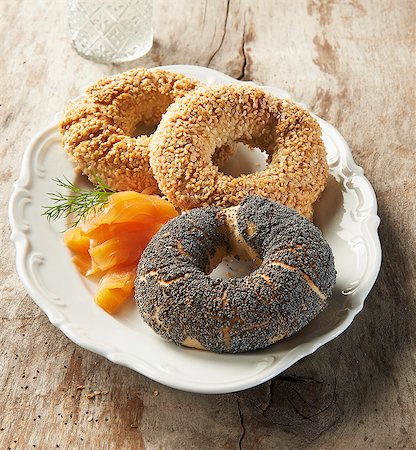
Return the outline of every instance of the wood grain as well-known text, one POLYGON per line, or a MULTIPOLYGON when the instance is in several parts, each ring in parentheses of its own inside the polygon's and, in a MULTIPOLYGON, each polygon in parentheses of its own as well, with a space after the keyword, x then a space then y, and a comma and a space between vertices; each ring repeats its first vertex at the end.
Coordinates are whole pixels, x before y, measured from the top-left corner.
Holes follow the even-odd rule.
POLYGON ((26 448, 185 449, 368 448, 377 449, 416 448, 416 314, 415 151, 415 3, 411 0, 386 0, 174 1, 155 1, 155 43, 150 53, 135 63, 104 66, 83 59, 74 52, 67 34, 65 2, 3 0, 0 4, 0 131, 0 249, 0 333, 2 345, 0 351, 0 448, 26 448), (238 78, 283 87, 341 130, 350 145, 356 161, 363 167, 377 194, 381 220, 380 233, 383 249, 382 270, 362 312, 344 334, 274 379, 253 389, 230 395, 198 395, 172 390, 76 346, 50 324, 25 291, 16 274, 6 212, 11 187, 19 172, 23 150, 36 131, 49 123, 57 111, 98 77, 139 65, 148 67, 163 64, 195 64, 209 66, 238 78), (90 391, 109 391, 89 399, 84 395, 90 391))

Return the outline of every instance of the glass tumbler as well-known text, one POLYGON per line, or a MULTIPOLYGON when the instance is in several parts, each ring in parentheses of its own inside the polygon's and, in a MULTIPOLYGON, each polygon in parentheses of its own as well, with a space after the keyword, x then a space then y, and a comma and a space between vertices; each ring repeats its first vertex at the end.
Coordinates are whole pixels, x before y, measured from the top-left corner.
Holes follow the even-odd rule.
POLYGON ((82 56, 93 61, 103 63, 119 63, 134 60, 144 55, 151 49, 153 41, 152 18, 152 12, 153 0, 67 0, 68 6, 69 26, 74 48, 82 56))

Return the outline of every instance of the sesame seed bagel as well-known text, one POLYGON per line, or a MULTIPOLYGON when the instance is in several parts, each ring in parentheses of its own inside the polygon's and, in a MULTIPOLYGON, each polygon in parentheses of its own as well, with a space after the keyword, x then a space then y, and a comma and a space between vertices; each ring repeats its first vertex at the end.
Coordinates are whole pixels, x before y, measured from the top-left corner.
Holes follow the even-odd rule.
POLYGON ((312 204, 316 201, 326 184, 328 173, 325 148, 321 138, 320 126, 308 111, 290 101, 278 98, 254 86, 227 85, 223 86, 199 89, 172 105, 164 116, 152 141, 150 151, 150 163, 160 189, 174 205, 184 210, 208 205, 225 206, 237 205, 245 196, 256 194, 279 202, 295 209, 308 218, 312 218, 312 204), (242 142, 252 147, 258 147, 268 152, 269 164, 264 171, 233 177, 220 172, 212 159, 215 149, 233 142, 242 142))
MULTIPOLYGON (((103 78, 86 90, 86 96, 80 101, 70 103, 67 107, 59 126, 62 137, 63 147, 78 170, 87 176, 92 182, 96 182, 97 175, 114 190, 133 190, 141 192, 154 193, 160 192, 149 163, 149 147, 152 137, 144 135, 133 138, 138 124, 153 125, 158 124, 163 114, 172 102, 200 86, 199 82, 188 78, 181 74, 160 70, 134 69, 111 77, 103 78)), ((222 147, 215 155, 216 163, 220 164, 228 158, 233 151, 231 147, 222 147)))
POLYGON ((211 207, 194 209, 169 221, 153 238, 143 253, 139 263, 135 285, 135 299, 141 314, 145 321, 156 333, 177 344, 217 352, 227 352, 234 353, 264 348, 300 330, 325 308, 329 297, 335 284, 336 274, 332 252, 318 228, 294 210, 259 196, 249 196, 239 206, 227 208, 211 207), (258 263, 258 269, 243 278, 222 279, 212 279, 208 275, 224 256, 231 253, 258 263))

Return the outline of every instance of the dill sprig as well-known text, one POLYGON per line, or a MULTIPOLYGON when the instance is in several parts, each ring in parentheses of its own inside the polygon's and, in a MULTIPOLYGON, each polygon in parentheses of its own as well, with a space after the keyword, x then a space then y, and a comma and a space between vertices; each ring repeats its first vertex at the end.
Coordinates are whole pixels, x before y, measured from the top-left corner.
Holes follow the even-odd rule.
POLYGON ((93 189, 82 188, 75 185, 64 176, 64 182, 58 178, 52 179, 59 188, 65 188, 68 192, 64 193, 60 192, 50 193, 47 194, 53 203, 51 206, 43 206, 44 210, 41 216, 46 216, 48 221, 55 220, 62 217, 66 218, 72 214, 75 219, 71 226, 75 226, 85 219, 90 212, 100 209, 107 203, 109 196, 116 192, 103 182, 99 177, 95 175, 96 184, 93 189))

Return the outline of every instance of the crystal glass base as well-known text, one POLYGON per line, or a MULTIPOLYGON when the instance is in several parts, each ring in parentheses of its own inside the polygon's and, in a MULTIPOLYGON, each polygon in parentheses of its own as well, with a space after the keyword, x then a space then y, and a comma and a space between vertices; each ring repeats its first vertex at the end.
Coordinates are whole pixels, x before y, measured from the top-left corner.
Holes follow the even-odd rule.
POLYGON ((120 63, 134 60, 144 55, 151 49, 153 43, 152 20, 152 0, 68 0, 69 25, 74 48, 81 56, 99 63, 120 63))
POLYGON ((96 51, 93 49, 89 51, 86 51, 82 48, 78 48, 76 41, 72 41, 72 46, 78 54, 86 59, 99 63, 108 64, 114 64, 127 62, 135 60, 143 56, 148 53, 151 49, 153 44, 153 39, 151 39, 146 46, 136 49, 132 52, 127 52, 123 55, 112 55, 104 54, 100 51, 96 51))

